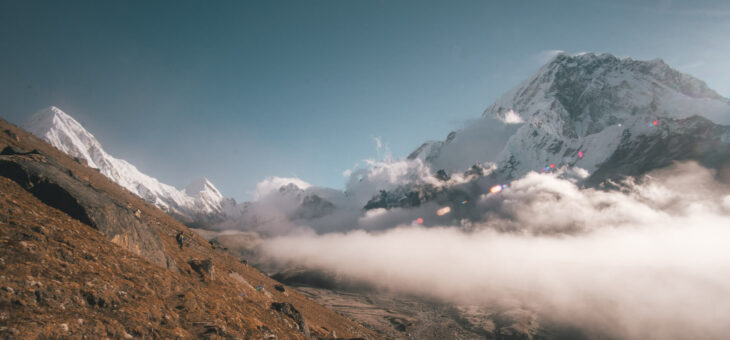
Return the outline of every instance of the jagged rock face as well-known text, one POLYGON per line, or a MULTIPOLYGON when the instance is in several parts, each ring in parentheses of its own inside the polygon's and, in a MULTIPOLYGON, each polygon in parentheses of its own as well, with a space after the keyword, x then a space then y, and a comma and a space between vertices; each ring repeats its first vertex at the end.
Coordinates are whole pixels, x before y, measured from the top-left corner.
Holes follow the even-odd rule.
POLYGON ((635 136, 628 130, 624 131, 619 145, 614 153, 589 177, 587 184, 598 185, 609 179, 616 179, 627 176, 637 177, 650 171, 671 165, 674 161, 693 160, 698 161, 701 165, 718 171, 718 179, 730 183, 730 126, 723 126, 715 124, 706 119, 697 116, 684 119, 668 119, 659 124, 655 130, 648 134, 635 136))
POLYGON ((367 202, 363 209, 367 210, 381 208, 389 209, 395 207, 417 207, 422 203, 435 197, 441 192, 443 191, 443 188, 438 188, 428 185, 422 185, 424 186, 401 187, 391 191, 381 190, 378 195, 375 196, 367 202))
POLYGON ((163 267, 174 267, 174 263, 168 259, 164 251, 163 246, 157 233, 146 223, 140 220, 135 211, 127 207, 96 190, 85 182, 75 177, 71 171, 63 168, 60 164, 40 153, 9 155, 0 155, 0 175, 11 179, 26 189, 43 202, 65 212, 70 216, 98 230, 108 238, 152 262, 163 267))

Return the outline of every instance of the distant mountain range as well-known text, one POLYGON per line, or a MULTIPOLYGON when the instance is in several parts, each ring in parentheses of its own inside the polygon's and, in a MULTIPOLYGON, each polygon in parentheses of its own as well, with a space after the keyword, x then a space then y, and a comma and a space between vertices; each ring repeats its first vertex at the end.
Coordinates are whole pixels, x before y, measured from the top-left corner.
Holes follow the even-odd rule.
MULTIPOLYGON (((278 327, 274 333, 302 338, 309 327, 320 337, 336 328, 338 336, 361 336, 369 332, 331 314, 322 323, 312 317, 328 313, 304 301, 294 300, 302 311, 280 317, 272 311, 286 307, 277 300, 297 296, 288 290, 259 291, 257 284, 276 284, 234 260, 218 261, 216 251, 227 248, 259 266, 255 245, 263 238, 310 229, 318 233, 339 232, 355 229, 376 230, 416 223, 426 226, 457 226, 466 230, 489 218, 490 209, 498 209, 499 200, 483 199, 487 194, 508 188, 510 182, 534 171, 569 178, 582 187, 610 188, 626 176, 638 177, 678 161, 692 160, 716 171, 719 180, 730 182, 730 101, 707 87, 702 81, 678 72, 659 60, 641 61, 604 54, 558 55, 518 86, 501 97, 467 127, 450 133, 445 140, 425 142, 405 159, 371 162, 369 168, 353 170, 344 191, 305 185, 299 180, 275 178, 269 188, 253 201, 240 203, 225 197, 206 179, 196 180, 184 189, 177 189, 140 172, 136 167, 105 152, 98 141, 71 117, 53 106, 34 115, 24 125, 26 129, 77 160, 73 160, 8 124, 2 141, 8 145, 2 159, 22 171, 6 166, 6 173, 17 178, 1 183, 10 193, 27 191, 42 199, 52 187, 41 188, 45 177, 74 198, 50 201, 49 206, 66 208, 74 218, 102 232, 110 240, 160 266, 196 280, 218 284, 226 289, 213 291, 216 295, 191 295, 202 302, 244 300, 246 291, 270 312, 247 310, 248 314, 272 316, 256 334, 269 334, 269 327, 278 327), (187 224, 210 228, 247 230, 246 234, 197 230, 211 237, 208 243, 193 237, 184 248, 179 237, 183 227, 113 184, 107 178, 187 224), (99 189, 110 195, 116 203, 101 204, 99 189), (75 199, 85 214, 72 215, 76 210, 75 199), (202 250, 209 262, 198 260, 202 250), (53 164, 37 159, 57 159, 53 164), (83 165, 98 169, 103 177, 83 165), (119 220, 130 228, 121 230, 119 220), (305 328, 302 317, 310 318, 305 328)), ((307 267, 281 271, 274 277, 293 284, 326 288, 308 291, 308 296, 339 310, 384 334, 404 334, 418 328, 407 319, 426 314, 429 334, 451 334, 452 328, 475 337, 502 338, 504 329, 517 338, 568 338, 533 320, 481 311, 475 314, 430 302, 370 299, 347 281, 307 267), (491 327, 473 326, 465 317, 491 322, 491 327)), ((224 330, 213 322, 202 327, 199 315, 213 313, 212 308, 177 311, 190 317, 183 326, 191 335, 224 330)), ((8 211, 19 211, 9 216, 26 221, 37 219, 33 209, 44 206, 25 194, 21 210, 15 201, 5 200, 8 211)), ((160 274, 151 281, 163 283, 159 296, 180 298, 179 290, 169 289, 179 278, 160 274)), ((108 244, 92 243, 80 257, 90 261, 107 253, 97 251, 108 244)), ((53 212, 40 209, 46 226, 32 229, 40 234, 64 221, 46 222, 53 212)), ((42 298, 27 294, 26 305, 42 298)), ((121 274, 103 273, 112 282, 121 274)), ((90 290, 94 301, 103 292, 90 290)), ((59 256, 48 256, 44 266, 59 256)), ((222 304, 238 308, 249 304, 222 304)), ((139 334, 152 334, 153 327, 139 334)), ((65 229, 63 235, 78 235, 65 229)), ((150 281, 149 274, 138 280, 150 281)), ((224 313, 238 312, 229 307, 224 313)), ((51 238, 34 236, 38 240, 51 238)))
MULTIPOLYGON (((700 80, 672 69, 660 59, 642 61, 605 54, 584 53, 577 55, 560 54, 538 70, 535 74, 502 96, 467 127, 450 133, 444 141, 425 142, 403 161, 401 172, 408 174, 394 182, 383 181, 383 166, 352 173, 345 192, 317 187, 300 188, 294 183, 282 183, 282 188, 254 201, 238 204, 232 199, 227 199, 206 179, 199 179, 181 191, 140 172, 136 167, 105 152, 98 141, 76 121, 56 107, 45 109, 31 117, 24 127, 64 152, 85 162, 124 187, 190 225, 255 230, 279 228, 284 224, 309 226, 320 231, 333 231, 344 225, 355 229, 368 210, 414 207, 428 201, 454 205, 453 218, 465 217, 455 212, 465 209, 458 203, 474 200, 497 184, 507 183, 532 171, 555 172, 574 177, 584 185, 596 186, 628 176, 638 176, 680 160, 695 160, 730 179, 730 100, 719 95, 700 80)), ((404 223, 396 218, 393 223, 404 223)))

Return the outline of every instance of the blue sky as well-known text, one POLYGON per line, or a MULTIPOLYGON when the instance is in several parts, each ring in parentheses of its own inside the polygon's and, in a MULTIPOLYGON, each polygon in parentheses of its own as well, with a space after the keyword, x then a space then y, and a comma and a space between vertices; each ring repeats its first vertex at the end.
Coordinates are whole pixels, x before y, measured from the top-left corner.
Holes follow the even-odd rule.
POLYGON ((341 188, 345 181, 341 173, 364 159, 379 157, 374 139, 378 137, 396 157, 404 157, 426 140, 443 139, 450 131, 479 116, 492 101, 538 69, 552 50, 606 52, 638 59, 661 58, 675 68, 701 78, 722 95, 730 97, 730 6, 727 2, 623 1, 167 1, 1 1, 0 5, 0 116, 17 124, 39 109, 54 104, 70 114, 96 135, 107 151, 138 166, 142 171, 180 188, 195 177, 208 176, 226 196, 250 200, 256 183, 268 176, 297 176, 313 184, 341 188))

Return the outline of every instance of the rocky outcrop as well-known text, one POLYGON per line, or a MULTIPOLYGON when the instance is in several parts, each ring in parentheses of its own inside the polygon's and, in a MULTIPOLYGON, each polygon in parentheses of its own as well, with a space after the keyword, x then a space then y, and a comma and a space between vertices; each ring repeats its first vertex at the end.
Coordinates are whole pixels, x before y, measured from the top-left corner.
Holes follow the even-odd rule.
POLYGON ((204 279, 211 279, 213 276, 213 265, 211 259, 207 259, 203 260, 192 260, 188 262, 192 269, 197 273, 204 279))
POLYGON ((281 313, 287 317, 293 320, 298 330, 305 334, 305 336, 310 337, 310 332, 309 327, 301 314, 294 306, 289 303, 285 302, 273 302, 270 308, 277 311, 281 313))
POLYGON ((167 258, 160 238, 150 225, 140 220, 134 210, 111 198, 75 176, 73 172, 38 151, 26 152, 22 150, 6 148, 0 158, 0 175, 12 179, 43 202, 66 213, 73 218, 98 230, 112 241, 162 267, 171 267, 175 264, 167 258))

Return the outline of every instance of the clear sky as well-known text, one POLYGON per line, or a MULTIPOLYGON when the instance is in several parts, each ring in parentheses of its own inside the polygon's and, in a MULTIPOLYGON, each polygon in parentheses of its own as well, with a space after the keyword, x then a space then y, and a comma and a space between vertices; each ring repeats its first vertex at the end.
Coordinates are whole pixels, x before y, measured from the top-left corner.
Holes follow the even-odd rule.
POLYGON ((730 2, 623 1, 85 1, 1 1, 0 6, 0 116, 17 124, 42 107, 56 105, 78 120, 99 139, 108 153, 137 165, 142 171, 179 188, 195 177, 206 176, 226 195, 241 200, 250 199, 256 183, 268 176, 297 176, 313 184, 341 188, 345 183, 342 173, 364 159, 382 157, 376 150, 376 136, 398 157, 404 157, 427 139, 444 139, 448 133, 480 115, 492 101, 538 69, 554 50, 604 52, 640 59, 662 58, 673 67, 704 80, 722 95, 730 97, 730 2))

